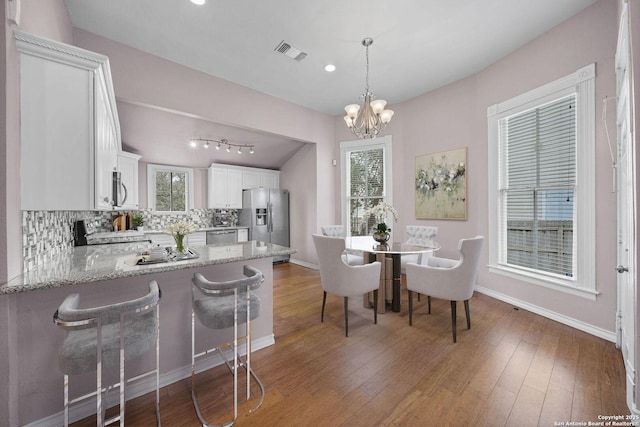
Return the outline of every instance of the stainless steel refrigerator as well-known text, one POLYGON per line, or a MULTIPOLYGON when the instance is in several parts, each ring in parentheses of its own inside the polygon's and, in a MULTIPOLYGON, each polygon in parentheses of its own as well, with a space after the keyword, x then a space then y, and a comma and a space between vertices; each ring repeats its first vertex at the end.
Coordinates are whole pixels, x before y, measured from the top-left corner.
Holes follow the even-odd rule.
MULTIPOLYGON (((239 218, 239 224, 245 226, 249 226, 249 239, 289 247, 290 243, 289 236, 289 194, 288 190, 258 188, 243 190, 243 199, 242 208, 239 218)), ((281 262, 289 260, 289 255, 274 257, 274 262, 281 262)))

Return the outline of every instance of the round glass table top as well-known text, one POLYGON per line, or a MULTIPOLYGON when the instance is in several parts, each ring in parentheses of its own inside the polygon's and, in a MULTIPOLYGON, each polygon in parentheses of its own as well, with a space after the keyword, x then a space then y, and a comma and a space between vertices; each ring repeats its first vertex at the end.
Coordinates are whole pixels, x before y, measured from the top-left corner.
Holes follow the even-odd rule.
POLYGON ((437 250, 440 248, 437 244, 433 247, 427 247, 411 245, 401 242, 388 243, 385 245, 381 245, 370 236, 349 236, 345 238, 346 248, 352 250, 363 251, 374 253, 401 254, 419 254, 437 250))

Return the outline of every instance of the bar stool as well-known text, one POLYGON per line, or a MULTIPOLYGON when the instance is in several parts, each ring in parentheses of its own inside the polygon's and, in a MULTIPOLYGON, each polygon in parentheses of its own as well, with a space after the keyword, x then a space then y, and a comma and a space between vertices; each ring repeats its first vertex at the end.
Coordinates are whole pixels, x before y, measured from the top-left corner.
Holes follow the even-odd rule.
POLYGON ((265 391, 262 383, 251 368, 251 321, 260 316, 262 303, 259 297, 252 291, 258 288, 264 281, 263 274, 258 270, 250 266, 245 265, 243 271, 245 278, 223 282, 213 282, 206 279, 199 273, 194 274, 192 292, 192 353, 191 396, 198 417, 203 426, 211 426, 203 417, 199 408, 195 391, 195 360, 212 352, 219 354, 233 375, 234 395, 234 415, 232 420, 226 422, 221 426, 231 426, 237 420, 238 400, 238 367, 244 367, 246 371, 246 399, 249 400, 251 377, 256 381, 260 388, 261 395, 258 403, 250 409, 249 413, 253 413, 263 403, 265 391), (212 329, 224 329, 233 327, 233 341, 227 342, 199 353, 195 354, 195 320, 196 316, 203 326, 212 329), (238 355, 238 343, 246 340, 246 355, 244 359, 238 355), (233 364, 228 360, 222 350, 229 347, 233 348, 233 364), (238 325, 246 322, 246 334, 242 337, 238 337, 238 325), (194 290, 198 289, 199 295, 194 290))
POLYGON ((118 421, 124 426, 125 402, 125 386, 130 382, 155 374, 156 407, 155 409, 157 426, 161 425, 159 406, 159 318, 158 305, 161 298, 161 292, 156 281, 150 281, 148 294, 139 298, 110 305, 83 309, 78 308, 81 297, 76 293, 68 295, 53 316, 54 323, 66 331, 65 339, 59 350, 59 367, 64 376, 64 425, 69 426, 69 405, 94 397, 96 397, 96 406, 97 426, 101 427, 118 421), (96 371, 96 390, 69 401, 69 376, 96 371), (125 362, 141 355, 154 348, 155 343, 155 368, 125 381, 125 362), (115 388, 119 388, 119 414, 105 421, 105 408, 103 404, 103 394, 115 388), (108 386, 102 384, 103 368, 119 366, 119 382, 108 386))

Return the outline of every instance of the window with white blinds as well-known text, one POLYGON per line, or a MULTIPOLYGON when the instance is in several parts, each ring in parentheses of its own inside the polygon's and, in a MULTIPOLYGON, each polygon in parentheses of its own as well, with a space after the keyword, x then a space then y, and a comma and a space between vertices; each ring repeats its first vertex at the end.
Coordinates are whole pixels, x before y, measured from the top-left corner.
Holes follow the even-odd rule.
POLYGON ((371 228, 375 226, 373 217, 363 218, 364 211, 384 201, 392 204, 391 193, 391 136, 363 141, 353 141, 341 143, 341 168, 343 195, 342 211, 343 222, 350 235, 357 236, 372 234, 371 228))
POLYGON ((595 67, 593 64, 568 76, 510 100, 488 108, 489 142, 490 271, 502 274, 587 297, 595 297, 595 244, 594 153, 595 67))
POLYGON ((575 173, 576 163, 576 96, 571 95, 525 112, 503 118, 499 122, 501 146, 501 163, 504 167, 500 191, 500 222, 499 226, 500 240, 506 243, 502 263, 568 277, 574 277, 576 265, 573 258, 575 242, 573 238, 575 173))

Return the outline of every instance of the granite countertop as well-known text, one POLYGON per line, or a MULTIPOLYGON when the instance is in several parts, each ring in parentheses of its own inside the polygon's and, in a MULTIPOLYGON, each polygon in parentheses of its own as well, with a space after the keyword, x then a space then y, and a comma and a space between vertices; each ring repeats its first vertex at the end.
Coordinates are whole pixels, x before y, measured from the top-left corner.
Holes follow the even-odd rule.
POLYGON ((234 244, 208 245, 189 247, 198 254, 199 258, 144 265, 135 265, 135 259, 152 245, 147 242, 136 242, 75 247, 46 264, 13 279, 7 283, 0 286, 0 295, 18 293, 119 278, 149 274, 153 274, 189 268, 291 254, 297 252, 289 247, 255 241, 234 244))

